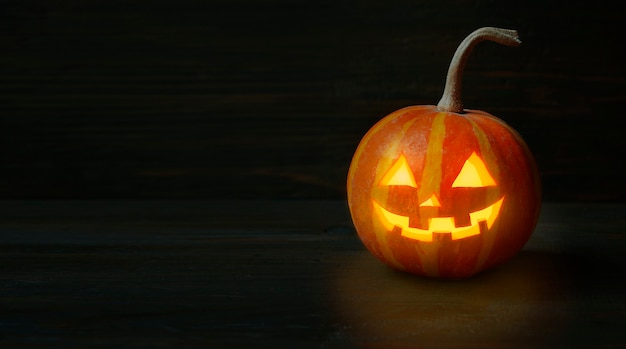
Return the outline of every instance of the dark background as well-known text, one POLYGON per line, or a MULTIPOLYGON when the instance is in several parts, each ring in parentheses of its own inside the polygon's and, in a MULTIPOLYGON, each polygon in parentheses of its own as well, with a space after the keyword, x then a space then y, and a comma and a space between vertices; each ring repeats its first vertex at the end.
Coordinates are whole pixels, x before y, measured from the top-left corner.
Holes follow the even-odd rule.
POLYGON ((236 0, 119 1, 113 0, 0 0, 0 199, 345 199, 345 178, 352 154, 364 133, 382 116, 407 105, 438 103, 449 61, 459 42, 472 31, 485 25, 517 29, 524 44, 516 49, 485 42, 476 48, 466 68, 463 92, 465 107, 484 110, 502 118, 522 134, 536 157, 542 175, 545 201, 603 201, 626 202, 624 114, 626 75, 623 55, 625 14, 619 2, 526 0, 522 1, 236 0))

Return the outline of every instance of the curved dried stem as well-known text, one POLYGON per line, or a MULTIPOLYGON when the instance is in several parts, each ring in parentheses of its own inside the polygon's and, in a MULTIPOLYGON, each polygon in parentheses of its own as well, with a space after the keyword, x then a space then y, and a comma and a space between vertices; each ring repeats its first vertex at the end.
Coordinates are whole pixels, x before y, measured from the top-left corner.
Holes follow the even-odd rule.
POLYGON ((483 27, 469 34, 459 45, 450 63, 443 95, 437 106, 439 110, 448 112, 463 113, 463 104, 461 100, 461 94, 462 74, 468 58, 474 47, 479 43, 486 40, 492 41, 509 46, 517 46, 521 44, 517 31, 499 28, 489 27, 483 27))

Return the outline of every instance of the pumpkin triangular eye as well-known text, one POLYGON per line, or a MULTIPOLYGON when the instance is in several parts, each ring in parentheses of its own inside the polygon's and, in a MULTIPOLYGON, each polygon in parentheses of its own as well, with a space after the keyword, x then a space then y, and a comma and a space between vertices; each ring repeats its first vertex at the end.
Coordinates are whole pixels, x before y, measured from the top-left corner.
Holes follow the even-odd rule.
POLYGON ((452 185, 452 187, 478 187, 495 186, 496 182, 491 175, 482 159, 474 152, 466 161, 459 174, 452 185))
POLYGON ((417 185, 412 172, 408 164, 406 157, 402 153, 399 158, 395 162, 383 177, 380 182, 380 185, 386 186, 395 185, 409 186, 417 188, 417 185))

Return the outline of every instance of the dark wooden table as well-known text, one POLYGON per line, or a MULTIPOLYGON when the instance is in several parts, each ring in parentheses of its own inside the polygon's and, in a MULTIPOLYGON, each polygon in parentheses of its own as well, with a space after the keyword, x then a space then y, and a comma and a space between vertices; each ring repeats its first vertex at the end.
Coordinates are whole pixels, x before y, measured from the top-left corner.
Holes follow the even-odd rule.
POLYGON ((519 256, 502 266, 465 281, 443 281, 420 278, 391 270, 368 254, 354 234, 345 201, 243 201, 239 202, 195 201, 5 201, 0 203, 0 348, 340 348, 349 347, 382 348, 438 347, 443 348, 552 348, 556 347, 607 348, 626 347, 626 315, 625 250, 626 205, 544 203, 541 220, 533 236, 519 256))

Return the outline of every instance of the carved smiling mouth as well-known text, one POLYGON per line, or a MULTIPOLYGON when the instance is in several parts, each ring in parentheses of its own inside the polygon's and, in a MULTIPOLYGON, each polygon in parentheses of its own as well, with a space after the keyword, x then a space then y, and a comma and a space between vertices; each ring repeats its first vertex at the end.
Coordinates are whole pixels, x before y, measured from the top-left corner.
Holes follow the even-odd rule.
POLYGON ((392 231, 395 226, 401 229, 401 235, 411 239, 428 242, 433 240, 433 234, 442 234, 447 233, 451 234, 451 239, 456 240, 465 238, 480 234, 480 223, 484 221, 488 229, 493 225, 499 214, 504 197, 493 204, 483 209, 469 213, 471 224, 467 226, 456 227, 454 217, 439 217, 429 218, 428 229, 421 229, 409 226, 409 217, 392 213, 388 211, 375 201, 373 200, 374 210, 388 231, 392 231))

